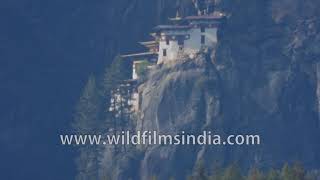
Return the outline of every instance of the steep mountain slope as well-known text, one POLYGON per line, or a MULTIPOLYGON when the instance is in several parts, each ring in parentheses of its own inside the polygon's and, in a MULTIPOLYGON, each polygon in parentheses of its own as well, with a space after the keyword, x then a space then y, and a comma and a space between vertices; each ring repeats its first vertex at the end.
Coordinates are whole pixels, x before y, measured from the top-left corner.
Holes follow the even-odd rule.
POLYGON ((256 0, 250 1, 221 1, 220 7, 229 15, 227 22, 219 31, 219 43, 216 53, 209 58, 203 57, 169 67, 164 67, 150 74, 147 80, 139 88, 142 94, 142 116, 137 122, 137 130, 156 130, 161 133, 174 134, 183 130, 197 133, 203 130, 211 130, 217 133, 226 134, 260 134, 263 143, 259 146, 185 146, 161 146, 139 147, 125 153, 121 153, 113 159, 111 153, 106 153, 106 159, 103 163, 109 163, 107 167, 101 169, 112 174, 114 179, 125 179, 130 177, 140 179, 149 179, 153 176, 163 179, 175 178, 182 179, 189 175, 199 162, 203 160, 209 166, 216 163, 226 165, 237 161, 245 171, 253 165, 263 168, 280 167, 286 162, 300 161, 308 168, 319 168, 320 148, 318 141, 320 137, 319 104, 319 55, 320 39, 319 35, 320 27, 318 10, 320 3, 314 0, 304 1, 272 1, 264 2, 256 0))

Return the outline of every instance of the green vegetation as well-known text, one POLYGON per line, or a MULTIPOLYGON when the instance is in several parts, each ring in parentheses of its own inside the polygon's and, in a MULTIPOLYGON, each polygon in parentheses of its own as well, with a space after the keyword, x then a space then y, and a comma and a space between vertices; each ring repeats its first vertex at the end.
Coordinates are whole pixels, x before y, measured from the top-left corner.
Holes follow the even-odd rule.
MULTIPOLYGON (((88 134, 96 131, 98 127, 99 121, 98 115, 99 113, 99 103, 98 92, 95 78, 92 76, 90 76, 77 105, 74 119, 72 123, 73 128, 77 134, 88 134)), ((76 159, 76 165, 79 172, 76 178, 77 180, 86 179, 97 179, 96 167, 98 166, 98 157, 95 155, 98 149, 88 146, 84 146, 79 148, 78 149, 78 156, 76 159)))
POLYGON ((90 76, 87 82, 82 94, 76 107, 76 111, 74 117, 74 121, 72 122, 72 126, 74 130, 78 133, 89 133, 95 130, 95 127, 97 127, 98 119, 97 114, 98 116, 99 106, 98 100, 99 101, 97 90, 96 81, 94 76, 90 76))
POLYGON ((148 68, 148 66, 152 65, 153 64, 146 60, 142 60, 144 61, 139 61, 141 62, 137 63, 135 68, 136 72, 139 77, 143 77, 146 76, 148 68))
MULTIPOLYGON (((84 88, 81 96, 76 106, 72 126, 76 134, 103 134, 107 132, 111 129, 115 131, 121 131, 123 127, 126 127, 128 120, 127 112, 123 110, 129 108, 126 103, 120 102, 113 102, 113 105, 119 108, 120 115, 117 117, 115 112, 109 111, 111 104, 110 100, 113 96, 115 92, 121 94, 123 98, 127 98, 125 91, 118 91, 121 84, 129 77, 130 73, 129 63, 125 61, 119 56, 117 56, 109 67, 106 68, 105 72, 101 78, 97 78, 91 74, 84 88)), ((76 159, 76 164, 78 173, 75 179, 78 180, 94 180, 99 179, 98 171, 101 158, 102 147, 98 146, 84 146, 78 147, 78 155, 76 159)), ((117 148, 120 150, 124 148, 117 148)))
POLYGON ((130 64, 128 61, 124 61, 120 56, 116 56, 111 65, 107 67, 106 67, 102 80, 102 90, 103 96, 108 97, 109 97, 110 93, 110 90, 114 88, 124 81, 130 78, 131 70, 130 64))
POLYGON ((190 176, 186 179, 191 180, 317 180, 319 174, 309 172, 305 171, 303 167, 300 164, 296 163, 291 166, 286 164, 279 170, 269 169, 271 170, 265 171, 259 170, 258 168, 254 167, 251 168, 246 175, 241 172, 240 168, 236 165, 232 165, 226 168, 215 171, 210 174, 204 167, 202 163, 196 167, 192 176, 190 176))

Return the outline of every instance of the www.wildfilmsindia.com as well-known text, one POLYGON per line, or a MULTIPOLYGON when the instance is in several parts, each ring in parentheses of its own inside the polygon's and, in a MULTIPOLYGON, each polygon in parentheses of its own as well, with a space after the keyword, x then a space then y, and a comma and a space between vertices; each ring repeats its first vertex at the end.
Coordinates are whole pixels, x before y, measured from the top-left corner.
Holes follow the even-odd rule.
POLYGON ((214 134, 210 131, 204 131, 200 134, 188 134, 182 130, 179 134, 172 135, 168 134, 160 134, 156 131, 138 131, 135 133, 128 131, 123 131, 118 133, 110 135, 108 134, 104 135, 98 134, 83 134, 77 135, 73 134, 65 135, 60 135, 60 140, 62 145, 126 145, 261 145, 261 140, 260 135, 252 135, 248 134, 244 135, 228 135, 224 137, 220 135, 214 134))

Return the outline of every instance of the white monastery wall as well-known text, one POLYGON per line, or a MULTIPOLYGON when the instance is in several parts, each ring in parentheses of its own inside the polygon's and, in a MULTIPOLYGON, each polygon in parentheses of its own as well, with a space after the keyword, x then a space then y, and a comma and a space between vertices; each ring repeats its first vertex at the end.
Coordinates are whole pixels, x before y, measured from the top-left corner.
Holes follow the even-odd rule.
MULTIPOLYGON (((159 43, 159 47, 158 64, 166 63, 177 59, 179 54, 182 51, 186 54, 190 56, 192 56, 198 52, 199 52, 202 47, 214 47, 217 42, 217 28, 215 27, 213 28, 207 28, 206 27, 205 32, 201 32, 201 28, 191 28, 187 33, 183 32, 184 35, 189 35, 190 38, 184 41, 183 49, 184 50, 180 50, 177 40, 171 40, 169 41, 169 45, 167 44, 165 39, 165 35, 163 35, 159 43), (205 42, 203 45, 201 42, 201 36, 204 35, 205 37, 205 42), (166 49, 166 54, 167 54, 164 58, 163 54, 163 50, 166 49)), ((175 35, 181 35, 183 33, 178 33, 171 30, 170 35, 174 34, 175 35)))
POLYGON ((201 47, 201 35, 200 28, 193 28, 189 30, 190 39, 189 37, 189 39, 185 41, 184 50, 185 48, 185 53, 187 53, 189 55, 193 54, 199 51, 201 47))
POLYGON ((205 33, 203 33, 205 36, 206 37, 205 46, 212 47, 214 47, 216 44, 218 40, 217 39, 217 28, 208 28, 205 33))

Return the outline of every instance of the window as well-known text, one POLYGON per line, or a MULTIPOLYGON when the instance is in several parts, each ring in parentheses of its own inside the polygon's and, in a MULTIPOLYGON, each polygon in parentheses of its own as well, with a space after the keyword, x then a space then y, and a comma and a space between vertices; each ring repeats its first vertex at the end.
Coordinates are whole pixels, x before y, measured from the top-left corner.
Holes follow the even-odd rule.
POLYGON ((166 45, 169 45, 170 42, 168 38, 166 40, 166 45))
POLYGON ((163 49, 163 55, 164 57, 167 56, 167 49, 163 49))
POLYGON ((205 44, 205 36, 203 35, 201 35, 201 44, 205 44))
POLYGON ((200 28, 202 33, 206 32, 205 31, 205 27, 201 26, 203 27, 200 28))
POLYGON ((181 46, 185 45, 184 44, 184 40, 183 39, 179 39, 178 41, 178 45, 181 46))

